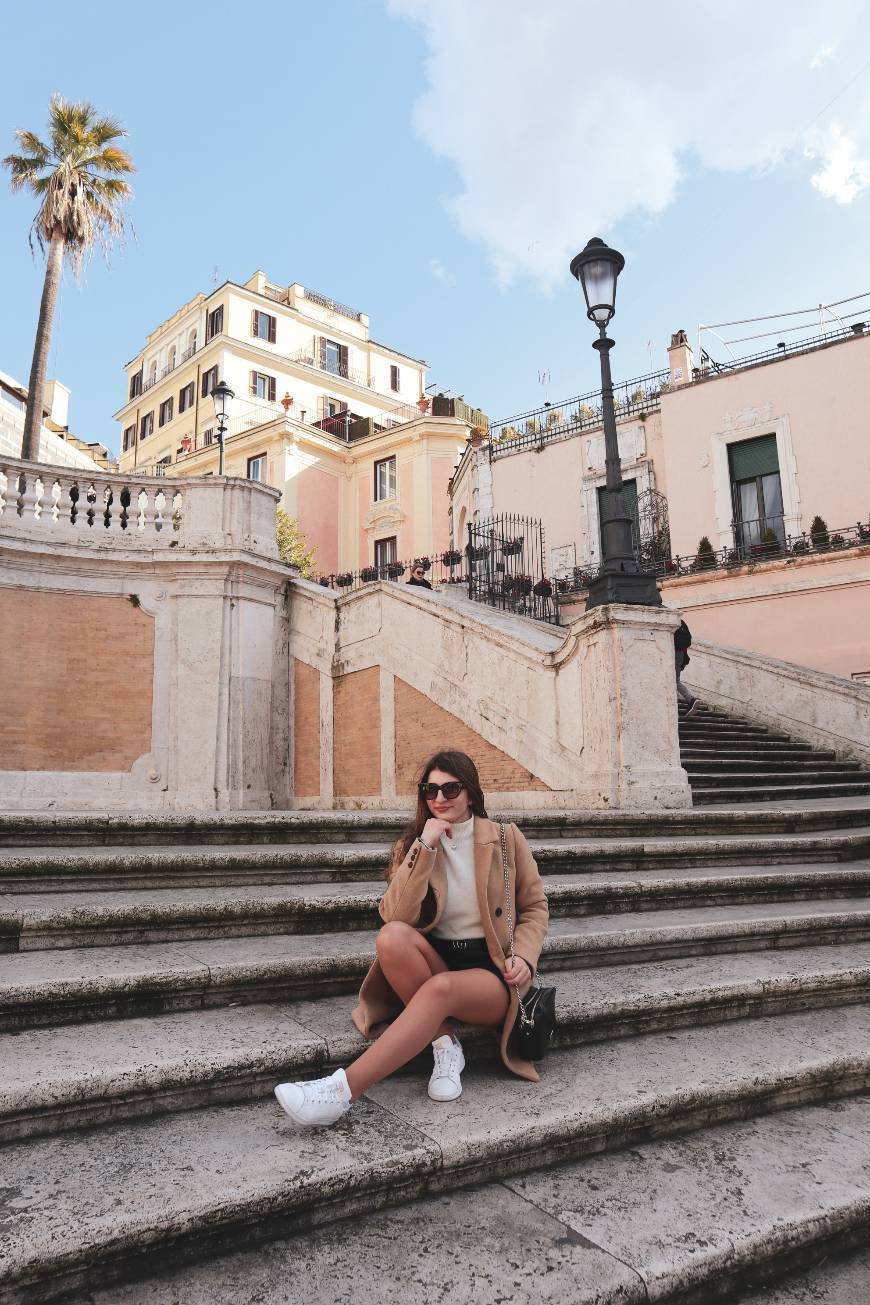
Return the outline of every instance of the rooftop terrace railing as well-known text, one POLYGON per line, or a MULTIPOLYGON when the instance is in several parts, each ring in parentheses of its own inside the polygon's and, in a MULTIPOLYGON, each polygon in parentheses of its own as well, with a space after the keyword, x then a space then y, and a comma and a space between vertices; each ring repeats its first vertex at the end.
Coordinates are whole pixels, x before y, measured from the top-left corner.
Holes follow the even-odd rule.
MULTIPOLYGON (((554 441, 570 438, 585 431, 601 427, 603 423, 600 389, 557 403, 546 403, 539 408, 490 424, 490 458, 494 459, 541 446, 554 441)), ((624 382, 614 387, 614 401, 617 421, 633 418, 640 419, 660 407, 661 394, 669 386, 670 372, 666 369, 624 382)))

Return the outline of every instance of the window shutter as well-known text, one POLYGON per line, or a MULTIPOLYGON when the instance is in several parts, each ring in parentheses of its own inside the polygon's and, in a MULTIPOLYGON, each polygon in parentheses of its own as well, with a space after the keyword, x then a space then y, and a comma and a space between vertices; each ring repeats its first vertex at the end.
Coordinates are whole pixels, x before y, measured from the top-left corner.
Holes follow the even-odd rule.
POLYGON ((252 312, 252 337, 258 337, 258 310, 254 309, 252 312))
POLYGON ((339 345, 339 370, 341 375, 346 378, 348 377, 348 347, 343 345, 339 345))
POLYGON ((269 327, 268 338, 270 343, 276 343, 276 318, 273 316, 269 316, 269 327))
POLYGON ((276 379, 273 375, 268 378, 268 395, 269 401, 274 402, 276 398, 276 379))
POLYGON ((322 369, 326 369, 326 337, 316 337, 318 348, 317 356, 319 361, 319 365, 322 369))
POLYGON ((778 473, 779 469, 775 435, 771 434, 757 438, 738 442, 728 445, 731 479, 735 482, 749 479, 764 475, 778 473))
POLYGON ((250 374, 250 392, 252 396, 257 396, 257 373, 253 369, 250 374))

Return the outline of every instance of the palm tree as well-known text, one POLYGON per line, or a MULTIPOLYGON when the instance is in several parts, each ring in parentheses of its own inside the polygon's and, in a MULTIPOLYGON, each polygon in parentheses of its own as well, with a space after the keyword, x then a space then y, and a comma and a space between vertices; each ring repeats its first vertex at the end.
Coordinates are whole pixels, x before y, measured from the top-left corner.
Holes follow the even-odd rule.
POLYGON ((64 256, 78 273, 85 255, 98 244, 107 249, 112 239, 123 232, 122 204, 132 193, 125 175, 135 171, 130 155, 114 143, 127 134, 115 118, 98 116, 92 104, 67 102, 57 94, 50 103, 49 143, 45 143, 34 133, 23 129, 15 132, 21 152, 8 155, 1 163, 11 171, 11 190, 30 189, 41 201, 31 228, 30 245, 35 235, 41 250, 48 254, 29 384, 22 452, 23 459, 37 460, 42 416, 42 404, 51 334, 64 256))

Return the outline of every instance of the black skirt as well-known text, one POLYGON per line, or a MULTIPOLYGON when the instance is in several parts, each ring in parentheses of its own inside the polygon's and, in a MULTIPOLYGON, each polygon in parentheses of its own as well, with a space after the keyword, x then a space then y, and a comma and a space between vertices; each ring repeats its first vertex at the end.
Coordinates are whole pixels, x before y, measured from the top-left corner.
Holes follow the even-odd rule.
POLYGON ((479 968, 492 972, 503 981, 504 977, 502 972, 493 962, 489 954, 485 938, 479 937, 464 939, 444 939, 429 933, 425 937, 451 971, 460 971, 479 968))

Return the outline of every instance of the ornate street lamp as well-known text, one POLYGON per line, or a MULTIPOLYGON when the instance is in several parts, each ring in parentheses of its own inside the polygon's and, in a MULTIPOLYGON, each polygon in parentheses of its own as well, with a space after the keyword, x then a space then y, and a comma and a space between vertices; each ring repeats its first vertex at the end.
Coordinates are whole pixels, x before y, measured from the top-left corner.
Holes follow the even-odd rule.
POLYGON ((593 345, 600 356, 603 422, 605 442, 606 492, 601 497, 601 531, 602 561, 599 573, 589 584, 586 609, 609 603, 628 603, 661 606, 661 596, 653 573, 643 571, 636 557, 632 541, 632 521, 625 504, 617 436, 609 353, 615 342, 606 335, 606 329, 615 312, 616 283, 625 261, 621 254, 608 246, 599 238, 592 238, 583 251, 571 261, 570 270, 582 287, 587 307, 587 316, 599 327, 599 338, 593 345))
POLYGON ((224 475, 224 438, 228 423, 230 402, 235 398, 234 393, 222 379, 212 388, 212 394, 217 422, 217 436, 219 447, 219 475, 224 475))

